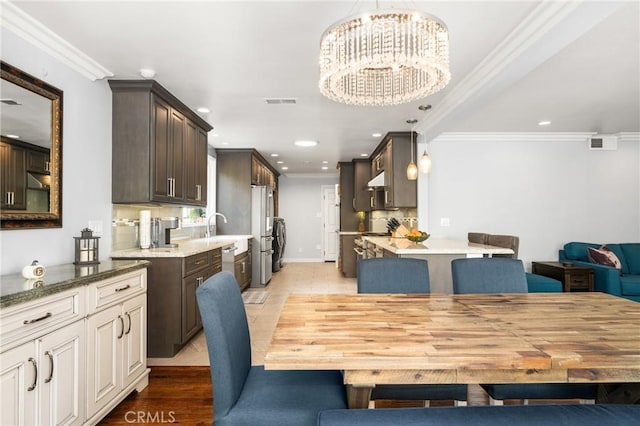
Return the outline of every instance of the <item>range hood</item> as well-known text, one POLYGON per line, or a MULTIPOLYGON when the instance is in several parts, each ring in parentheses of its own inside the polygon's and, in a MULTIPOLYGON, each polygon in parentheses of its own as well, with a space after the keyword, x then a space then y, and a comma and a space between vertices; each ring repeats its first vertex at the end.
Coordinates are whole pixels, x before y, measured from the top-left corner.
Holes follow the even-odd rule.
POLYGON ((384 187, 385 185, 385 175, 384 171, 383 171, 376 176, 367 183, 367 186, 372 187, 384 187))

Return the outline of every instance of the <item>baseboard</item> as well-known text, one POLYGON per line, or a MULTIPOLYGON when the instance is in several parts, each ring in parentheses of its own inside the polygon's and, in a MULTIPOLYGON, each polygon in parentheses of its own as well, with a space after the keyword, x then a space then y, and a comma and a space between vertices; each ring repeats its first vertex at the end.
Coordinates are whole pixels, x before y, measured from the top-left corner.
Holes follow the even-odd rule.
POLYGON ((322 263, 325 261, 321 258, 283 258, 283 262, 286 264, 287 263, 322 263))

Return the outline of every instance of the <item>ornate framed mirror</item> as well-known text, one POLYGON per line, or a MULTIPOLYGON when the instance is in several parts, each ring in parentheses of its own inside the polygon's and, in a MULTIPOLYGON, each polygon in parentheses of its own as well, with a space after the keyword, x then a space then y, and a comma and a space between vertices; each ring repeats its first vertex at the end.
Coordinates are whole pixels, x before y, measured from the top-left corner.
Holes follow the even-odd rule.
POLYGON ((0 222, 2 229, 46 228, 62 227, 62 136, 63 92, 56 88, 6 63, 1 61, 0 98, 0 169, 2 174, 0 182, 1 189, 0 222))

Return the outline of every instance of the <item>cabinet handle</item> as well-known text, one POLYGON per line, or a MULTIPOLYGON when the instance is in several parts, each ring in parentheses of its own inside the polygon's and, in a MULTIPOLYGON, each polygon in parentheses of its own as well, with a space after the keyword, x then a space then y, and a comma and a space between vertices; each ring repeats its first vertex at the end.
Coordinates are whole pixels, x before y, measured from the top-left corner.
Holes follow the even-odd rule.
POLYGON ((52 316, 52 314, 51 312, 47 312, 46 314, 38 318, 28 320, 24 320, 23 323, 23 325, 31 324, 37 322, 41 321, 48 318, 52 316))
POLYGON ((197 184, 199 185, 196 185, 196 200, 200 201, 201 199, 201 185, 197 184))
POLYGON ((196 287, 198 287, 203 284, 204 279, 203 277, 199 277, 197 278, 196 279, 196 287))
POLYGON ((50 161, 45 161, 45 171, 51 172, 50 171, 50 161))
POLYGON ((370 207, 373 208, 374 206, 374 198, 372 195, 370 198, 370 207))
POLYGON ((242 261, 244 262, 241 262, 242 268, 241 273, 243 273, 243 275, 246 271, 246 262, 242 261))
POLYGON ((119 336, 117 336, 117 339, 121 339, 123 337, 124 333, 124 320, 122 316, 118 315, 118 319, 120 320, 121 324, 121 332, 119 336))
POLYGON ((115 292, 118 292, 126 290, 130 288, 131 286, 132 285, 128 284, 126 286, 115 289, 115 292))
POLYGON ((171 195, 171 178, 167 178, 167 196, 170 197, 171 195))
POLYGON ((204 260, 200 260, 195 262, 194 261, 194 265, 199 265, 205 263, 205 261, 204 260))
POLYGON ((175 178, 172 178, 172 197, 175 197, 176 196, 175 185, 175 178))
POLYGON ((34 358, 30 357, 29 359, 28 357, 28 362, 31 362, 33 365, 35 374, 34 376, 34 380, 33 384, 29 387, 28 386, 27 391, 33 391, 36 387, 37 383, 38 371, 37 364, 34 358))
POLYGON ((385 204, 388 204, 389 203, 388 196, 389 195, 389 191, 385 190, 385 204))
POLYGON ((132 325, 130 313, 128 312, 124 314, 127 316, 128 322, 128 328, 126 332, 123 334, 127 334, 128 335, 130 333, 132 325))
POLYGON ((51 382, 53 376, 54 366, 54 360, 52 355, 48 350, 47 352, 46 350, 45 355, 49 357, 50 367, 50 374, 48 378, 44 380, 44 383, 48 383, 51 382))

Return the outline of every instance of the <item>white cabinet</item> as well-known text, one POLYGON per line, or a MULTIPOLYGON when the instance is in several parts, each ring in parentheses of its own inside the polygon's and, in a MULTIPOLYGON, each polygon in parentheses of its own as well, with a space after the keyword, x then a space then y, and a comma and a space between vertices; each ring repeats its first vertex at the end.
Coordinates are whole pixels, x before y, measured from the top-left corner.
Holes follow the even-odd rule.
POLYGON ((87 416, 90 424, 100 419, 121 401, 134 388, 140 390, 147 386, 146 349, 146 269, 89 285, 88 292, 89 315, 87 319, 87 416))
POLYGON ((68 316, 69 310, 57 310, 61 306, 69 306, 68 301, 80 301, 80 292, 74 290, 40 300, 33 306, 19 306, 3 312, 1 317, 10 325, 15 325, 14 330, 6 330, 7 336, 21 328, 23 332, 21 338, 14 338, 14 343, 24 342, 11 349, 4 345, 0 355, 2 408, 1 425, 81 425, 84 420, 84 373, 85 337, 84 320, 80 319, 70 323, 60 319, 68 316), (46 320, 61 327, 43 335, 38 334, 37 330, 47 330, 46 320), (47 309, 47 313, 40 312, 43 308, 47 309))
POLYGON ((148 385, 149 370, 146 365, 146 290, 147 269, 138 269, 5 308, 0 311, 0 425, 95 425, 134 389, 140 391, 148 385))

